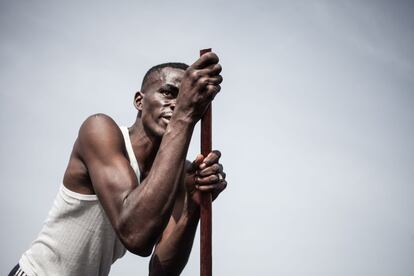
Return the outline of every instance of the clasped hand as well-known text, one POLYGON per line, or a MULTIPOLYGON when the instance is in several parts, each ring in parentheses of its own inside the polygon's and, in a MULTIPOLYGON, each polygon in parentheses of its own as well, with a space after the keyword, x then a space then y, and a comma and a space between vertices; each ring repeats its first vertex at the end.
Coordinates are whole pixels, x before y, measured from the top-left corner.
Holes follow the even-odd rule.
POLYGON ((198 205, 200 204, 200 194, 196 191, 205 192, 210 192, 212 195, 212 200, 216 199, 221 192, 227 187, 226 175, 223 170, 223 166, 219 162, 221 155, 221 151, 215 150, 208 154, 205 158, 200 153, 192 163, 188 164, 186 173, 186 186, 187 192, 191 197, 192 201, 198 205))

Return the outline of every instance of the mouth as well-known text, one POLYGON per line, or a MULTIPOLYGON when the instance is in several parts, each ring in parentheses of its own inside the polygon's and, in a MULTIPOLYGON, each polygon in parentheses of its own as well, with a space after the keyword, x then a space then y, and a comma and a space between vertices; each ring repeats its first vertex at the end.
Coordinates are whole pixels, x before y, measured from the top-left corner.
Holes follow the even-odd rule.
POLYGON ((172 116, 172 113, 168 112, 170 113, 163 113, 161 116, 162 120, 168 124, 172 116))
POLYGON ((170 119, 165 117, 162 117, 162 119, 167 125, 169 123, 170 119))

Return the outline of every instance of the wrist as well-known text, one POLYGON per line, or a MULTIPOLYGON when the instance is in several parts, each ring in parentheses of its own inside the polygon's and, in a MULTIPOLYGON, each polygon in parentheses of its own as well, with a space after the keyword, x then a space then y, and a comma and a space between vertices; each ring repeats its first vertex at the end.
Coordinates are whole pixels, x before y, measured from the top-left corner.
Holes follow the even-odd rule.
POLYGON ((200 120, 203 112, 200 110, 202 110, 202 106, 198 105, 200 104, 194 106, 185 104, 186 105, 177 104, 174 111, 174 115, 185 120, 195 124, 200 120))
POLYGON ((172 123, 173 126, 188 127, 194 127, 196 123, 196 119, 195 121, 191 116, 186 115, 181 112, 174 112, 169 125, 172 123))
POLYGON ((194 202, 194 201, 191 194, 187 193, 184 208, 183 213, 186 217, 191 218, 196 218, 198 219, 200 215, 200 207, 198 203, 194 202))

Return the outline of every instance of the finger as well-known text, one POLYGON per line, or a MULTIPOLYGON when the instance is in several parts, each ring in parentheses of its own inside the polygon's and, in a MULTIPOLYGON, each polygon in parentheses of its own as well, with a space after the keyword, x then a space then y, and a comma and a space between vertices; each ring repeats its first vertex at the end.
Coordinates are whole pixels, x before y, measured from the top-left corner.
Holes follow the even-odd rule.
POLYGON ((192 68, 197 69, 202 69, 210 65, 215 64, 219 62, 219 59, 217 55, 213 52, 210 52, 203 55, 195 62, 191 65, 192 68))
POLYGON ((222 76, 221 75, 217 75, 217 76, 205 78, 205 80, 203 77, 202 82, 202 83, 206 85, 206 86, 209 85, 219 85, 223 80, 222 76))
POLYGON ((221 86, 219 85, 212 85, 208 84, 206 88, 206 94, 209 100, 212 101, 213 101, 216 95, 220 92, 221 88, 221 86))
POLYGON ((223 180, 221 185, 220 189, 216 190, 212 192, 212 200, 215 200, 222 191, 226 189, 227 185, 227 181, 223 180))
POLYGON ((196 185, 205 186, 205 185, 216 184, 221 181, 218 175, 219 174, 213 174, 215 175, 210 175, 205 177, 201 177, 199 176, 195 177, 195 179, 196 185))
POLYGON ((196 172, 200 165, 204 159, 204 156, 202 154, 198 154, 196 157, 196 158, 191 164, 190 173, 196 172))
MULTIPOLYGON (((215 174, 222 173, 223 167, 221 164, 215 163, 210 166, 209 166, 202 170, 198 170, 197 173, 198 176, 203 176, 203 177, 215 174)), ((223 178, 225 177, 222 174, 223 178)))
POLYGON ((203 69, 201 69, 197 70, 197 74, 199 74, 199 76, 215 76, 220 74, 222 70, 222 66, 220 64, 216 63, 217 64, 213 64, 203 69))
POLYGON ((213 150, 213 151, 209 153, 205 159, 204 159, 202 164, 201 164, 199 168, 202 169, 207 168, 205 167, 209 166, 214 163, 217 163, 221 156, 221 152, 217 150, 213 150))
POLYGON ((219 86, 223 79, 221 75, 217 75, 219 76, 209 77, 203 77, 198 80, 197 85, 197 86, 199 89, 208 93, 209 86, 219 86), (203 89, 204 87, 204 91, 203 89))
POLYGON ((223 79, 224 78, 220 75, 216 75, 218 76, 210 77, 209 82, 209 84, 214 84, 218 85, 222 83, 223 79))
POLYGON ((202 186, 196 185, 196 189, 200 191, 207 192, 218 192, 218 193, 222 191, 226 188, 227 184, 226 180, 217 184, 211 185, 206 185, 202 186))

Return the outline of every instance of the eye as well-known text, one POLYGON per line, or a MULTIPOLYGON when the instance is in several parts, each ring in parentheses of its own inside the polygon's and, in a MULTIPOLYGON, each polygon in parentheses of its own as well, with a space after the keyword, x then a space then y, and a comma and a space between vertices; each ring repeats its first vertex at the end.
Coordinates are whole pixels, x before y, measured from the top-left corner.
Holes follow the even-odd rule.
POLYGON ((160 89, 158 91, 162 96, 171 99, 169 98, 173 98, 177 97, 178 93, 178 88, 174 86, 170 85, 165 85, 164 87, 160 87, 160 89))
POLYGON ((163 90, 161 91, 162 95, 167 96, 171 96, 172 95, 171 91, 165 90, 163 90))

